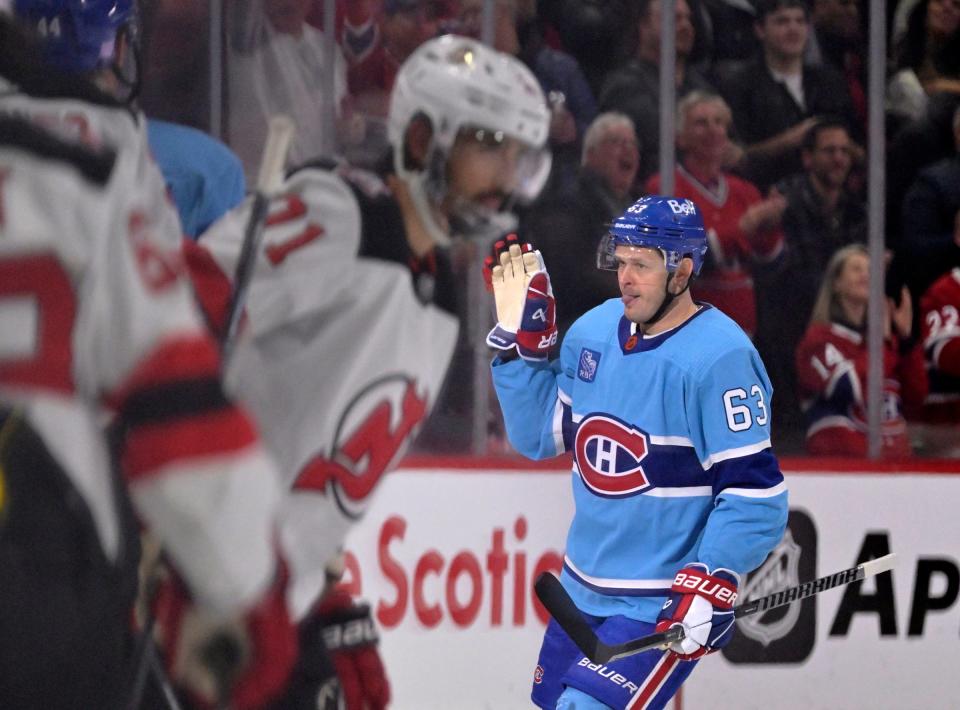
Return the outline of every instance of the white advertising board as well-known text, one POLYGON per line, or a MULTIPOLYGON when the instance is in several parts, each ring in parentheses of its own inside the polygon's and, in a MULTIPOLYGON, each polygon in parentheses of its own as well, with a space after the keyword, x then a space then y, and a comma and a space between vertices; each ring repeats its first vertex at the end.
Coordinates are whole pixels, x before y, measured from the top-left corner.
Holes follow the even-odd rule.
MULTIPOLYGON (((819 595, 800 604, 741 621, 737 638, 723 653, 704 658, 672 707, 676 710, 737 708, 952 709, 960 707, 960 475, 944 473, 806 472, 787 471, 791 511, 790 534, 742 590, 748 598, 856 565, 859 559, 896 551, 899 561, 893 574, 819 595)), ((530 588, 540 569, 557 569, 571 512, 570 472, 453 466, 405 468, 387 476, 363 521, 351 533, 347 543, 353 590, 372 604, 382 635, 382 649, 397 710, 529 708, 529 688, 546 617, 530 588)))

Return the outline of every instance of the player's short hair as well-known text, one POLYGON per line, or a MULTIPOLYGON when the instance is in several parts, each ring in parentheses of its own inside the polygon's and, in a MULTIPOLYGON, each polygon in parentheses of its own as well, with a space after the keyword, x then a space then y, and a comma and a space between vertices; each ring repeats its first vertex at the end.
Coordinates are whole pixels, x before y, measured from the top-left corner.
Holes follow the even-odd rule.
POLYGON ((805 16, 809 21, 811 10, 810 4, 802 0, 756 0, 755 5, 756 13, 755 22, 759 24, 763 23, 767 16, 781 9, 790 8, 799 8, 803 10, 805 16))

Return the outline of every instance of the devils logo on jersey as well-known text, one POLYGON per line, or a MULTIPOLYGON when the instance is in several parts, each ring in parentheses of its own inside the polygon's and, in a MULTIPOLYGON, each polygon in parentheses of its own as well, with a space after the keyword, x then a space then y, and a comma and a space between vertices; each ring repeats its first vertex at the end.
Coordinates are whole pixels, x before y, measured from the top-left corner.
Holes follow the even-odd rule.
POLYGON ((608 415, 593 414, 586 417, 580 422, 575 436, 574 453, 577 468, 584 483, 594 492, 604 496, 618 497, 635 494, 651 486, 640 463, 648 453, 647 437, 643 432, 608 415))
POLYGON ((350 518, 358 518, 363 514, 367 500, 385 472, 397 462, 426 415, 427 397, 418 395, 415 381, 399 375, 390 375, 371 384, 361 391, 346 408, 337 425, 332 456, 318 455, 304 467, 295 484, 295 488, 332 492, 341 511, 350 518))

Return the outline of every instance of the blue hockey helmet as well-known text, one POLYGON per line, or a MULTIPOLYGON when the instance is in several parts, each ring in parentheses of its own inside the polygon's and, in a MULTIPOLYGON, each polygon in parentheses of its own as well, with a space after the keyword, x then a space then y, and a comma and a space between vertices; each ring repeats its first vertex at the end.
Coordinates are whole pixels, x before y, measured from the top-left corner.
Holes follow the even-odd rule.
POLYGON ((693 201, 687 199, 653 195, 642 197, 630 206, 610 227, 607 234, 601 239, 597 255, 597 267, 606 270, 617 270, 615 251, 618 246, 648 247, 660 250, 664 255, 666 267, 672 273, 686 255, 693 260, 693 274, 699 274, 708 248, 706 233, 700 213, 693 201))
POLYGON ((112 64, 114 57, 114 44, 120 29, 133 24, 135 20, 134 0, 14 0, 13 5, 14 14, 23 22, 34 29, 43 40, 47 61, 58 69, 71 73, 86 73, 112 64))

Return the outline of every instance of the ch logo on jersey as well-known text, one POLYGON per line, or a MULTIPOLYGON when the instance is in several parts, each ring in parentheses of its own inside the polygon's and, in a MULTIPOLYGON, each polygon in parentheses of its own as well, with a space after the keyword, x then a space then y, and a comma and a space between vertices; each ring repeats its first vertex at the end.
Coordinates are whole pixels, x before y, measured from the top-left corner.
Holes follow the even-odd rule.
POLYGON ((591 350, 587 348, 582 348, 578 368, 578 378, 583 381, 589 383, 594 381, 601 356, 599 352, 591 350))
POLYGON ((633 495, 652 486, 641 465, 649 450, 647 438, 644 433, 610 416, 597 414, 588 416, 581 421, 576 432, 574 446, 575 461, 582 480, 594 492, 604 496, 617 497, 633 495))
POLYGON ((318 454, 304 466, 294 485, 295 489, 332 493, 340 509, 346 516, 356 519, 362 516, 368 499, 385 472, 399 460, 427 413, 427 396, 418 393, 415 381, 398 374, 384 377, 372 383, 362 390, 346 408, 338 423, 331 454, 318 454))

